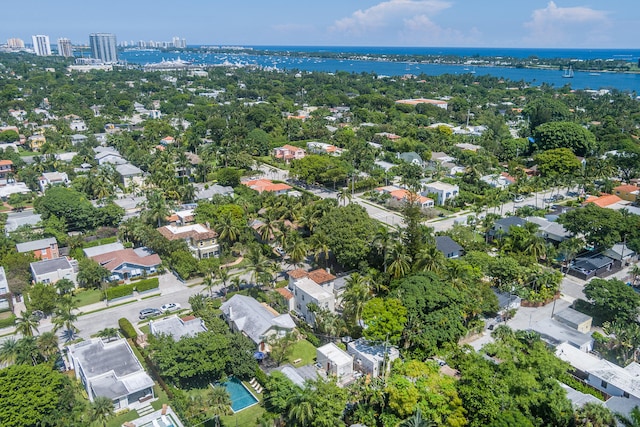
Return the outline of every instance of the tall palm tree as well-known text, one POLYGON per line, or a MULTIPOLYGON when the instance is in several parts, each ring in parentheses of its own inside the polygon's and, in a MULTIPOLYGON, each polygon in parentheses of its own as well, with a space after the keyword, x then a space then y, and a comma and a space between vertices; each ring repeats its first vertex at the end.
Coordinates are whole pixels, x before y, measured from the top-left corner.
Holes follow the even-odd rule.
POLYGON ((39 333, 37 326, 39 325, 39 321, 31 312, 27 312, 21 311, 20 317, 17 317, 15 322, 16 324, 15 328, 16 332, 20 334, 25 337, 32 337, 34 333, 39 333))
POLYGON ((106 341, 111 341, 113 339, 118 338, 119 334, 119 333, 117 328, 106 328, 99 331, 97 336, 101 338, 105 338, 108 340, 106 341))
POLYGON ((289 259, 293 265, 297 266, 301 264, 305 259, 309 248, 307 244, 304 240, 299 234, 295 233, 289 240, 286 250, 289 256, 289 259))
POLYGON ((219 386, 214 386, 208 391, 207 396, 207 401, 209 408, 215 416, 216 425, 219 426, 219 417, 222 415, 228 415, 232 412, 231 409, 231 404, 232 404, 230 396, 226 388, 223 386, 217 385, 219 386))
POLYGON ((91 404, 89 412, 90 419, 92 420, 94 425, 106 427, 110 418, 114 417, 114 408, 113 401, 107 397, 103 396, 97 396, 91 404))
POLYGON ((349 188, 348 187, 344 187, 338 192, 337 197, 338 202, 340 205, 343 201, 345 205, 351 202, 353 196, 352 195, 349 188))
POLYGON ((219 269, 218 276, 219 280, 221 281, 223 285, 223 290, 226 297, 227 291, 227 282, 229 281, 230 275, 228 269, 222 267, 219 269))
POLYGON ((350 319, 354 326, 358 326, 359 324, 364 306, 371 297, 371 295, 367 277, 363 276, 358 273, 354 273, 346 279, 346 288, 342 297, 343 310, 346 318, 350 319))
POLYGON ((288 413, 288 418, 291 426, 300 427, 308 426, 309 421, 313 419, 314 415, 315 400, 311 391, 308 388, 295 390, 297 391, 289 397, 287 407, 289 408, 288 413))
POLYGON ((414 268, 419 271, 427 271, 438 272, 444 270, 446 258, 443 253, 437 249, 435 245, 427 245, 419 251, 416 257, 414 268))
POLYGON ((575 410, 575 427, 615 427, 616 423, 614 415, 607 407, 599 403, 589 402, 575 410))
POLYGON ((398 279, 404 276, 410 272, 410 267, 411 257, 406 253, 405 248, 402 242, 395 242, 391 249, 388 253, 388 259, 391 261, 388 266, 387 271, 393 279, 398 279))
POLYGON ((315 262, 317 263, 321 256, 324 261, 324 265, 325 269, 328 266, 330 249, 329 244, 328 236, 324 233, 314 233, 309 240, 310 245, 313 252, 315 262))
POLYGON ((146 208, 145 215, 148 222, 152 224, 156 224, 159 228, 170 214, 170 210, 169 205, 163 194, 159 191, 151 191, 147 193, 145 206, 146 208))
POLYGON ((233 217, 229 214, 223 214, 218 218, 218 222, 214 227, 219 236, 220 240, 227 243, 228 246, 231 246, 234 242, 238 240, 240 233, 240 229, 235 222, 233 217))
POLYGON ((44 360, 47 361, 53 356, 59 352, 59 346, 58 337, 55 333, 50 331, 51 332, 45 332, 38 336, 36 343, 40 353, 44 360))
POLYGON ((41 357, 40 352, 37 345, 36 337, 30 336, 26 336, 17 341, 16 348, 16 358, 15 363, 20 364, 31 364, 35 366, 42 361, 41 357))
POLYGON ((400 425, 400 427, 430 427, 435 425, 433 422, 422 417, 422 413, 420 408, 418 408, 414 415, 407 419, 403 421, 400 425))

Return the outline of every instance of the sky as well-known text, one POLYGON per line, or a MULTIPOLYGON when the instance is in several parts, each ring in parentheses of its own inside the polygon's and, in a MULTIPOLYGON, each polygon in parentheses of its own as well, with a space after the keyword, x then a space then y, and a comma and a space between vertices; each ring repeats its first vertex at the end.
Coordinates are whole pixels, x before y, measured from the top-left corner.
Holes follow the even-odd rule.
POLYGON ((52 43, 59 37, 70 38, 73 43, 87 43, 91 32, 108 32, 116 34, 118 42, 143 40, 170 41, 175 35, 186 39, 190 45, 383 46, 549 48, 604 48, 635 49, 640 47, 637 32, 640 27, 640 8, 638 0, 319 0, 127 0, 21 0, 1 2, 0 13, 3 17, 0 27, 0 44, 12 36, 31 44, 31 34, 48 34, 52 43))

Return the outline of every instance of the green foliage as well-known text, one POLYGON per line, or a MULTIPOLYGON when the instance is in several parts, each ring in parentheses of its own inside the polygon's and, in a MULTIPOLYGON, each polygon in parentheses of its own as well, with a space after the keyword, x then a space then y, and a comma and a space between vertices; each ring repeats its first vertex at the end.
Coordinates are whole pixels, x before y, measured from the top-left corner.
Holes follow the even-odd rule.
POLYGON ((0 319, 0 329, 12 326, 15 324, 16 316, 12 314, 8 317, 0 319))
POLYGON ((366 338, 375 342, 383 342, 388 341, 393 344, 397 344, 400 340, 403 329, 407 320, 407 310, 399 299, 391 298, 373 298, 366 303, 362 312, 362 319, 366 326, 363 333, 366 338))
POLYGON ((128 284, 126 285, 120 285, 113 287, 108 288, 106 291, 107 300, 111 300, 123 297, 132 295, 137 284, 128 284))
POLYGON ((0 370, 0 425, 8 427, 17 427, 41 425, 54 425, 61 420, 67 420, 72 425, 72 413, 74 405, 82 405, 75 401, 73 386, 68 378, 57 371, 53 371, 49 365, 44 364, 35 366, 23 365, 13 365, 0 370))
POLYGON ((535 144, 538 150, 546 151, 551 149, 566 148, 570 150, 575 154, 581 156, 586 156, 592 154, 592 151, 596 149, 596 143, 595 136, 588 130, 576 123, 570 122, 553 122, 543 124, 535 128, 534 133, 535 144))
POLYGON ((156 277, 153 278, 140 280, 135 283, 135 288, 137 292, 142 292, 147 291, 153 289, 157 289, 159 286, 159 279, 156 277))
POLYGON ((593 278, 584 288, 584 293, 591 302, 598 316, 603 322, 610 321, 636 322, 639 313, 640 305, 640 296, 629 286, 617 279, 606 280, 598 278, 593 278))
POLYGON ((237 187, 240 183, 240 179, 242 176, 242 171, 234 168, 220 168, 216 173, 216 178, 219 184, 225 186, 237 187))
POLYGON ((35 283, 29 290, 29 306, 30 310, 40 310, 46 315, 50 315, 55 310, 58 295, 54 286, 41 283, 35 283))
POLYGON ((343 161, 335 157, 325 155, 311 154, 301 159, 292 161, 291 164, 290 174, 298 179, 310 184, 322 183, 335 185, 336 183, 346 180, 349 170, 349 166, 343 161))
POLYGON ((330 248, 339 263, 349 269, 357 267, 360 262, 367 257, 371 249, 371 244, 376 228, 376 222, 370 218, 363 207, 355 204, 350 204, 344 207, 339 207, 328 212, 319 222, 317 226, 314 230, 315 234, 325 234, 330 248))
POLYGON ((125 337, 131 339, 136 338, 138 334, 137 333, 134 327, 128 319, 124 318, 119 318, 118 323, 120 330, 125 337))
POLYGON ((580 170, 582 166, 578 158, 574 155, 572 150, 568 148, 556 148, 554 149, 550 149, 535 156, 535 161, 538 166, 538 170, 543 177, 552 177, 556 178, 570 176, 575 176, 580 170))
POLYGON ((583 234, 586 242, 600 248, 608 248, 621 241, 622 241, 622 235, 635 235, 638 231, 638 219, 633 216, 626 216, 619 211, 600 207, 590 203, 582 209, 574 209, 560 216, 558 222, 575 235, 583 234))

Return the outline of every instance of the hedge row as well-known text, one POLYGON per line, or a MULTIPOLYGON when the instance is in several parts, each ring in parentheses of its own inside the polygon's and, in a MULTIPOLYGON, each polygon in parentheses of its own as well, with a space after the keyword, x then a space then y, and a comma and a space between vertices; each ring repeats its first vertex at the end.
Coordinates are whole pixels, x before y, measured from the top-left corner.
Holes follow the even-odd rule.
POLYGON ((135 287, 138 292, 141 292, 149 290, 158 288, 159 286, 159 280, 156 276, 156 278, 144 279, 139 281, 135 283, 135 287))
POLYGON ((16 316, 15 315, 11 315, 10 317, 4 319, 0 319, 0 328, 4 328, 9 327, 14 325, 15 323, 16 316))
POLYGON ((123 335, 127 338, 135 338, 137 337, 137 333, 134 327, 128 319, 124 318, 120 318, 118 322, 119 326, 120 329, 123 335))
POLYGON ((132 295, 135 287, 134 283, 128 285, 120 285, 112 288, 108 288, 106 292, 108 300, 112 300, 118 298, 127 296, 132 295))

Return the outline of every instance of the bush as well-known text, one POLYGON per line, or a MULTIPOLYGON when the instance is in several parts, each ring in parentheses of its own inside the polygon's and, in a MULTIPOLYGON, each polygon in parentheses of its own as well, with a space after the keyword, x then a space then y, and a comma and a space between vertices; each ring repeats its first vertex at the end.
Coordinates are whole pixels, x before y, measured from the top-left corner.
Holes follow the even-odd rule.
POLYGON ((128 296, 133 294, 135 284, 131 284, 127 285, 122 285, 110 288, 108 288, 106 292, 107 296, 107 300, 111 300, 122 297, 128 296))
POLYGON ((135 285, 137 292, 142 292, 153 289, 157 289, 159 286, 159 279, 157 278, 152 278, 150 279, 145 279, 138 281, 135 285))
POLYGON ((223 302, 219 299, 213 299, 210 304, 211 308, 215 309, 219 309, 221 307, 222 303, 223 302))
POLYGON ((120 329, 123 335, 127 338, 135 338, 137 337, 137 333, 134 327, 128 319, 124 318, 120 318, 118 322, 119 326, 120 329))

